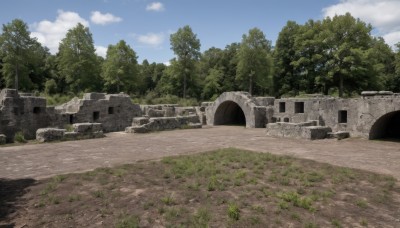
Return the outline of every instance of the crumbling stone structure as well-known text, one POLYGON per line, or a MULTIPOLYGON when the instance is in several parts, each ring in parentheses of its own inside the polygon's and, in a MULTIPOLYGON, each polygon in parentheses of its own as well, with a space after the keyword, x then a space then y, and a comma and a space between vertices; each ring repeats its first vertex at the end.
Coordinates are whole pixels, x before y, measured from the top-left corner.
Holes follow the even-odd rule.
POLYGON ((400 138, 400 94, 396 94, 388 91, 371 91, 362 93, 360 98, 348 99, 336 98, 319 95, 315 95, 307 98, 288 98, 276 99, 269 97, 261 98, 251 97, 247 92, 230 92, 224 93, 211 104, 207 104, 206 110, 207 120, 207 124, 211 125, 230 124, 242 124, 248 127, 266 127, 268 135, 295 137, 310 138, 321 138, 321 136, 341 138, 351 135, 372 139, 385 138, 400 138), (315 121, 315 126, 304 126, 305 122, 315 121), (332 129, 331 133, 325 127, 332 129), (306 134, 305 131, 311 132, 306 134))
POLYGON ((86 93, 82 99, 75 98, 64 104, 55 107, 56 114, 62 116, 62 123, 66 124, 83 123, 89 122, 92 123, 102 123, 103 131, 106 132, 123 131, 128 126, 130 126, 134 117, 140 117, 142 113, 140 106, 132 103, 129 96, 125 94, 115 94, 93 93, 86 93))

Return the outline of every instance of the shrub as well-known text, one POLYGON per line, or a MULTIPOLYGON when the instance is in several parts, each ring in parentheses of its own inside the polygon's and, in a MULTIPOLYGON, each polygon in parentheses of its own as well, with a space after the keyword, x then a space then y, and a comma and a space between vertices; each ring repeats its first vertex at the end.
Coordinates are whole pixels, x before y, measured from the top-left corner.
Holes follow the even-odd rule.
POLYGON ((232 219, 237 221, 238 220, 239 220, 240 215, 240 211, 237 205, 233 203, 231 203, 230 205, 229 203, 228 210, 228 217, 232 219))
POLYGON ((14 141, 17 142, 22 143, 26 143, 27 141, 24 136, 23 132, 17 132, 14 137, 14 141))

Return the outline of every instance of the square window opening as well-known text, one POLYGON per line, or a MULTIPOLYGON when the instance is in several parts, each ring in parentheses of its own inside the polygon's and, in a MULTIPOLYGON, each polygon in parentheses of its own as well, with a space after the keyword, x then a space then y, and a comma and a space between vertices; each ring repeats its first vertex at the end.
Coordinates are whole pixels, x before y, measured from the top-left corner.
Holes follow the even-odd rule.
POLYGON ((338 122, 341 123, 347 123, 347 110, 339 110, 338 115, 338 122))
POLYGON ((114 114, 114 107, 109 107, 108 110, 108 114, 114 114))
POLYGON ((33 109, 33 113, 36 114, 42 113, 41 112, 41 108, 39 107, 34 107, 33 109))
POLYGON ((98 120, 100 116, 100 112, 99 111, 95 111, 94 113, 93 111, 93 121, 97 121, 98 120))
POLYGON ((295 113, 304 113, 304 102, 295 102, 295 113))
POLYGON ((69 123, 72 124, 74 123, 74 117, 71 113, 71 115, 69 115, 69 123))
POLYGON ((286 112, 286 103, 284 102, 279 102, 279 112, 282 113, 286 112))

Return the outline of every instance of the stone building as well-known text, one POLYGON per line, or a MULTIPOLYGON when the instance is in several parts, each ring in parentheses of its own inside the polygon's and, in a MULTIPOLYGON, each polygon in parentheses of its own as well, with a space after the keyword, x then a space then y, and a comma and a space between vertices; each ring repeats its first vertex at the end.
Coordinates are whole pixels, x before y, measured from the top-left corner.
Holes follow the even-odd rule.
POLYGON ((240 124, 250 127, 269 127, 276 129, 276 123, 291 123, 289 124, 279 124, 279 127, 290 130, 297 129, 301 130, 301 125, 314 130, 318 126, 330 128, 332 132, 339 132, 344 131, 348 132, 353 136, 359 136, 370 139, 389 138, 400 138, 400 94, 385 91, 373 92, 363 92, 360 98, 348 99, 335 98, 320 95, 307 98, 288 98, 276 99, 269 97, 261 98, 253 97, 245 92, 227 92, 218 97, 215 102, 206 105, 207 125, 236 124, 240 124), (307 123, 311 121, 311 125, 307 123))

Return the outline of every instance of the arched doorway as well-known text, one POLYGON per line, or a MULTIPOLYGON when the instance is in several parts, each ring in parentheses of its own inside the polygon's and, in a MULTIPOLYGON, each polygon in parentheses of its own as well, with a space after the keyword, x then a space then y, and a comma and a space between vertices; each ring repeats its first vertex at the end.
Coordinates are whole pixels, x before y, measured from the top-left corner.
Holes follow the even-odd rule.
POLYGON ((236 103, 232 101, 225 101, 219 105, 215 113, 214 120, 214 125, 231 125, 246 126, 246 118, 244 113, 241 107, 236 103))
POLYGON ((396 112, 391 112, 386 114, 382 116, 375 122, 371 128, 369 135, 369 139, 379 139, 400 140, 400 111, 394 111, 396 112))

